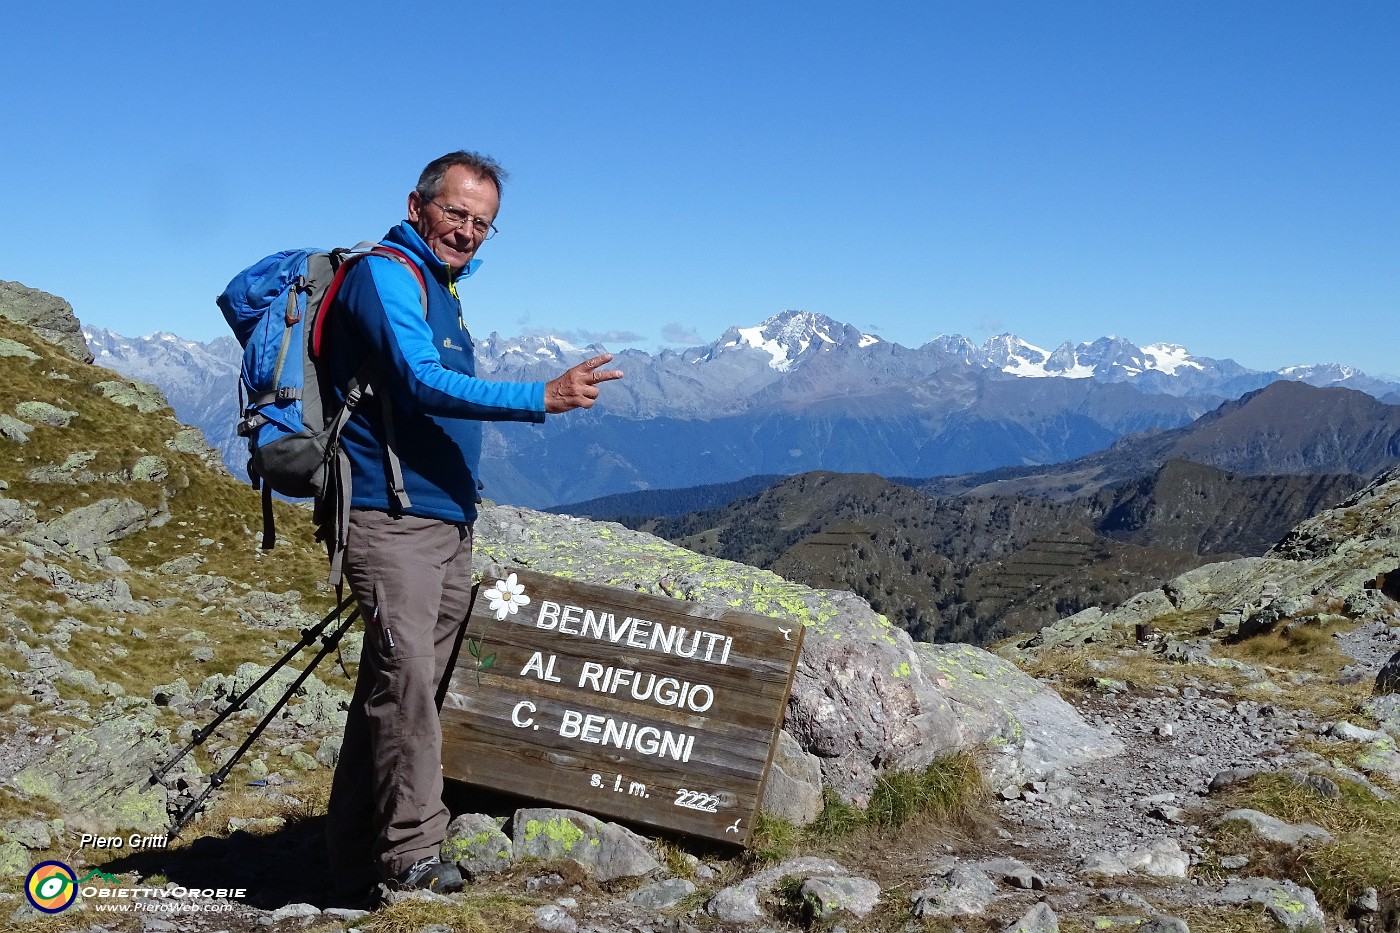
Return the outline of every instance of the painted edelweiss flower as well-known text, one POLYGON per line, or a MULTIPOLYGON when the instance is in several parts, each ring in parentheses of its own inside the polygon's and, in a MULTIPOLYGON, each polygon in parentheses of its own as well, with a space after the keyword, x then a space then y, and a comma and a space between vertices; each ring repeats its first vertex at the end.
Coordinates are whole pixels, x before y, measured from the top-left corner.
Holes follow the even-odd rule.
POLYGON ((520 606, 530 604, 530 599, 524 592, 524 585, 518 582, 516 573, 510 573, 505 580, 497 580, 494 586, 486 590, 484 595, 490 600, 489 609, 494 612, 496 619, 503 620, 509 615, 517 612, 520 606))

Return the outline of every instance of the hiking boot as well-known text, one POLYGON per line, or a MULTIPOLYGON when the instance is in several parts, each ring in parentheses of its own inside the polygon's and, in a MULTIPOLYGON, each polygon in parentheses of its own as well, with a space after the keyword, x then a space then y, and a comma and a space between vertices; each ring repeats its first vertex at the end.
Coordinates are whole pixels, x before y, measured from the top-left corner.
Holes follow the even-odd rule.
POLYGON ((419 860, 395 878, 391 886, 399 891, 414 890, 424 890, 440 894, 454 893, 462 890, 464 883, 462 876, 456 865, 442 862, 437 856, 428 856, 419 860))

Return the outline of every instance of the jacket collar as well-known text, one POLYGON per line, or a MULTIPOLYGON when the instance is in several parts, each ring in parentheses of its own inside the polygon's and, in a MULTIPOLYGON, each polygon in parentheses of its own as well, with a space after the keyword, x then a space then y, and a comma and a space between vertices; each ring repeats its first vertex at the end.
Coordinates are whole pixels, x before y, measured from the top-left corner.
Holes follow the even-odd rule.
POLYGON ((388 232, 385 240, 408 250, 439 281, 450 284, 459 279, 468 277, 480 267, 482 260, 473 258, 465 268, 454 275, 450 275, 450 269, 433 252, 409 221, 405 220, 388 232))

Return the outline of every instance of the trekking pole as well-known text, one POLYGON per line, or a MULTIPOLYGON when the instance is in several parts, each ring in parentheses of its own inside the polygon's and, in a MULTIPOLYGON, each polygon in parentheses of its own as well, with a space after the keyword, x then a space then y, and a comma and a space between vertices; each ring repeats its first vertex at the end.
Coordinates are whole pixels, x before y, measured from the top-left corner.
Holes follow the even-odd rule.
POLYGON ((322 647, 240 746, 226 762, 210 776, 209 782, 200 795, 182 810, 169 832, 169 838, 175 838, 214 790, 223 783, 232 769, 270 723, 278 714, 326 655, 336 648, 344 633, 359 616, 357 607, 336 630, 322 639, 322 647))
POLYGON ((301 630, 301 641, 291 648, 260 677, 256 682, 230 701, 229 706, 205 727, 196 731, 189 742, 179 751, 159 766, 151 769, 149 785, 160 783, 174 766, 195 748, 205 742, 219 725, 242 708, 258 689, 297 654, 316 640, 326 626, 354 601, 354 597, 349 595, 315 625, 301 630))

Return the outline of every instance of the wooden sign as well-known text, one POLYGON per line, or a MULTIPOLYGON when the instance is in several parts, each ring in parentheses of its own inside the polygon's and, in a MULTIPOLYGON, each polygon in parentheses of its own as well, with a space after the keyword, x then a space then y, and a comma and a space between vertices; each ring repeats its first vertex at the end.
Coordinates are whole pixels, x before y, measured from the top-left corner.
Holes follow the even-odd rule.
POLYGON ((803 629, 800 624, 615 588, 582 584, 515 568, 486 578, 477 589, 462 649, 442 709, 444 776, 601 815, 740 845, 748 844, 800 651, 803 629))

